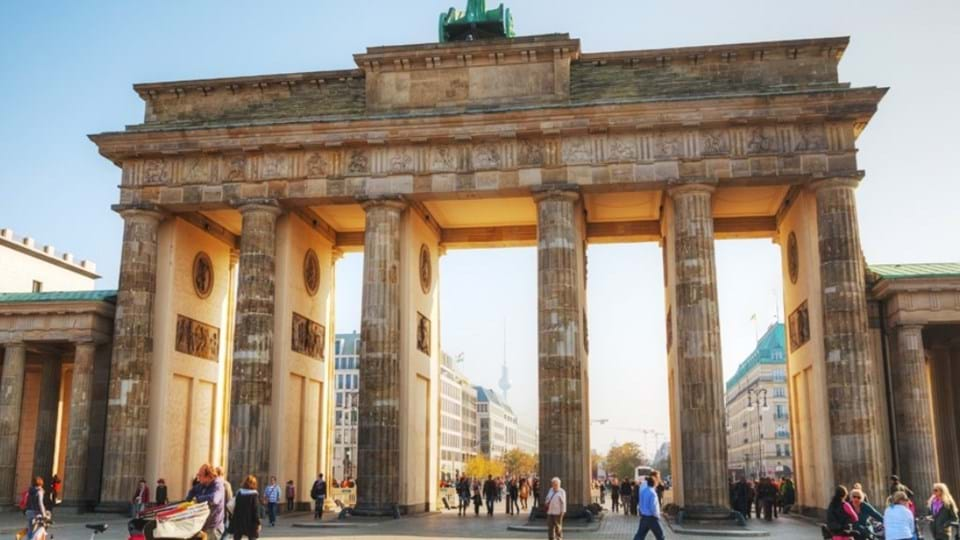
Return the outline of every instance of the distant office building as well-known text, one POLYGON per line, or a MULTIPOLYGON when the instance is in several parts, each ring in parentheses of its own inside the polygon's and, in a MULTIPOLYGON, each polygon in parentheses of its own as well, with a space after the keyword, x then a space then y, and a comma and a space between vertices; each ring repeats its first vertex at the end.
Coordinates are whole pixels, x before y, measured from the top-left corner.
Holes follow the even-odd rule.
POLYGON ((477 396, 477 413, 480 427, 479 432, 480 452, 491 459, 498 459, 509 450, 518 447, 518 424, 516 415, 500 394, 492 389, 476 386, 477 396))
POLYGON ((94 289, 95 281, 100 278, 92 261, 75 261, 72 254, 65 252, 58 255, 54 247, 49 244, 39 248, 32 237, 16 237, 10 228, 0 229, 0 293, 35 293, 51 291, 90 291, 94 289))
POLYGON ((760 338, 754 351, 741 363, 736 372, 726 383, 726 408, 728 435, 728 466, 732 475, 751 477, 792 475, 793 464, 791 455, 788 389, 786 378, 786 352, 784 324, 776 323, 760 338))
POLYGON ((335 398, 334 427, 334 443, 332 469, 332 478, 339 481, 350 476, 356 478, 358 431, 360 336, 356 331, 351 334, 337 334, 335 343, 334 370, 335 398))
POLYGON ((530 426, 524 423, 520 423, 518 426, 518 448, 528 454, 535 455, 539 454, 539 433, 538 428, 530 426))
POLYGON ((477 434, 477 414, 476 410, 477 396, 476 391, 469 381, 456 367, 456 361, 449 355, 443 352, 440 370, 441 391, 440 414, 440 481, 455 481, 465 469, 467 461, 477 454, 478 439, 477 434))

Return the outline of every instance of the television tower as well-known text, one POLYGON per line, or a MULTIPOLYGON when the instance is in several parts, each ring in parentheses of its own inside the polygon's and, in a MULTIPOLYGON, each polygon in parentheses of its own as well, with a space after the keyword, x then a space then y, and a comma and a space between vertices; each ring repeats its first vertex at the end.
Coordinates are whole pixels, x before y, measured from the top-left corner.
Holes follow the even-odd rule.
POLYGON ((506 360, 506 321, 504 318, 503 337, 503 362, 501 370, 501 376, 498 384, 503 394, 504 400, 507 400, 508 391, 512 386, 509 376, 506 360))

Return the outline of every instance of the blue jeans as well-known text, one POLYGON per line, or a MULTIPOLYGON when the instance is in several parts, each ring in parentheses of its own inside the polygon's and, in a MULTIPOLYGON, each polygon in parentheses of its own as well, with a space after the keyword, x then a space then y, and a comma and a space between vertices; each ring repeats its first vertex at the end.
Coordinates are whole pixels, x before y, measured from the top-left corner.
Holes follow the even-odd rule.
POLYGON ((664 535, 658 518, 651 516, 642 516, 640 522, 638 530, 633 540, 644 540, 646 537, 648 532, 652 531, 657 540, 664 540, 664 535))
POLYGON ((271 525, 275 525, 276 521, 277 514, 278 504, 277 502, 268 502, 268 511, 269 521, 271 525))

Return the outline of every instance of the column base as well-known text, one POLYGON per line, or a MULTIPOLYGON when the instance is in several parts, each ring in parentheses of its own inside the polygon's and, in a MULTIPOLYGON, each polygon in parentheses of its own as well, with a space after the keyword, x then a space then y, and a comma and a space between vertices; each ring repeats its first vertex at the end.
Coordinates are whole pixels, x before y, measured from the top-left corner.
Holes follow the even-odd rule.
POLYGON ((129 514, 131 507, 131 503, 127 502, 100 502, 94 506, 94 512, 99 513, 124 514, 129 514))
POLYGON ((681 525, 696 523, 709 523, 715 525, 721 525, 728 522, 731 526, 745 526, 745 521, 742 515, 728 508, 707 506, 688 506, 679 510, 676 515, 676 524, 681 525))
POLYGON ((378 505, 374 504, 363 504, 359 503, 350 511, 350 515, 362 517, 389 517, 398 518, 404 515, 402 509, 404 508, 397 504, 378 505))
MULTIPOLYGON (((565 521, 583 520, 592 521, 596 519, 600 512, 593 512, 588 506, 580 505, 568 505, 567 511, 564 518, 565 521)), ((531 508, 530 513, 530 521, 546 520, 547 514, 539 504, 531 508)))

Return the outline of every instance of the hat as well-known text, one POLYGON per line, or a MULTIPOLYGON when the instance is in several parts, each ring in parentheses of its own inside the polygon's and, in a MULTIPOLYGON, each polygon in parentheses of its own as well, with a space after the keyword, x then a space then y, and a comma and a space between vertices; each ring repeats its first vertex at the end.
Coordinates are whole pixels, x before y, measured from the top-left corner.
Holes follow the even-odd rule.
POLYGON ((895 475, 891 475, 890 478, 891 481, 894 481, 899 482, 900 480, 899 476, 895 475))

